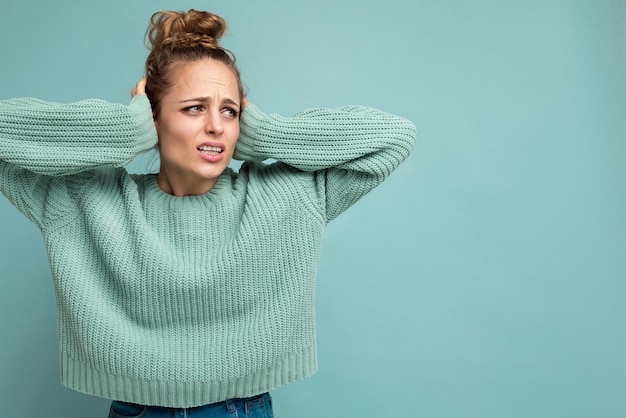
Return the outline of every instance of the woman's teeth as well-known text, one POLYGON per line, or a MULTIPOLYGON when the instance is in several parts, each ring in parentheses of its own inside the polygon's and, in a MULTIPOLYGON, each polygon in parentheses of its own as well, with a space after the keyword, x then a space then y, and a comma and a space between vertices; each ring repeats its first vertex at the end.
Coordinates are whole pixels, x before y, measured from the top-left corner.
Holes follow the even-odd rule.
POLYGON ((213 146, 202 146, 198 148, 199 151, 210 154, 218 154, 224 151, 223 150, 221 147, 213 146))

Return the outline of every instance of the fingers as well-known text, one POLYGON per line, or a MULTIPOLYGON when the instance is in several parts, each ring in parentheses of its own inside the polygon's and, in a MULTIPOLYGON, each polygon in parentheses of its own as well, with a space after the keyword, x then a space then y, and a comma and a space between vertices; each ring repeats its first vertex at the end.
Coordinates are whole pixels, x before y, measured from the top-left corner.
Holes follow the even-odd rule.
POLYGON ((136 86, 132 89, 131 93, 131 97, 133 97, 137 95, 145 95, 146 78, 142 78, 141 80, 137 82, 136 86))

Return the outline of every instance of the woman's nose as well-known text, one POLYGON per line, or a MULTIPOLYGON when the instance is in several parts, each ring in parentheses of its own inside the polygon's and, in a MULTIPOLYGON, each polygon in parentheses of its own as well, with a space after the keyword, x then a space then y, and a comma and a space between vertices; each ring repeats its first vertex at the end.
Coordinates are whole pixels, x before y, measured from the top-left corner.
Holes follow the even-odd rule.
POLYGON ((205 130, 207 134, 220 135, 223 131, 223 126, 221 118, 219 112, 207 112, 205 124, 205 130))

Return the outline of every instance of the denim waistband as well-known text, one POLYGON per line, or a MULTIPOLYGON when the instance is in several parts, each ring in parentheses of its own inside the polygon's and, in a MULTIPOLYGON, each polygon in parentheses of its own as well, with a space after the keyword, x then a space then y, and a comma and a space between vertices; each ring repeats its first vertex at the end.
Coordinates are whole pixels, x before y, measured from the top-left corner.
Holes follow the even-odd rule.
POLYGON ((109 418, 222 418, 273 418, 272 403, 271 396, 267 393, 247 398, 239 398, 229 399, 221 402, 190 408, 173 408, 154 406, 149 406, 117 401, 112 402, 109 414, 109 418))

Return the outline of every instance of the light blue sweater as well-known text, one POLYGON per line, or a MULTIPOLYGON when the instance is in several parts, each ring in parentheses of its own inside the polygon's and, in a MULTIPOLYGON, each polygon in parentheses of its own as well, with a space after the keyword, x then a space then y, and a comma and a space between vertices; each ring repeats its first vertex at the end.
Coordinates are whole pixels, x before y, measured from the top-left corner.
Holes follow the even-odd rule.
POLYGON ((94 99, 70 104, 47 103, 34 99, 0 100, 0 191, 43 232, 57 299, 62 382, 72 389, 110 399, 173 407, 190 407, 236 397, 248 397, 309 376, 316 371, 315 282, 324 226, 381 182, 408 156, 415 142, 415 125, 404 119, 365 107, 308 110, 289 118, 261 113, 253 104, 244 109, 235 157, 246 161, 237 173, 227 168, 211 191, 201 196, 175 197, 160 191, 154 175, 130 175, 122 166, 157 142, 146 96, 136 96, 127 107, 94 99), (277 161, 269 165, 260 162, 270 158, 277 161))

